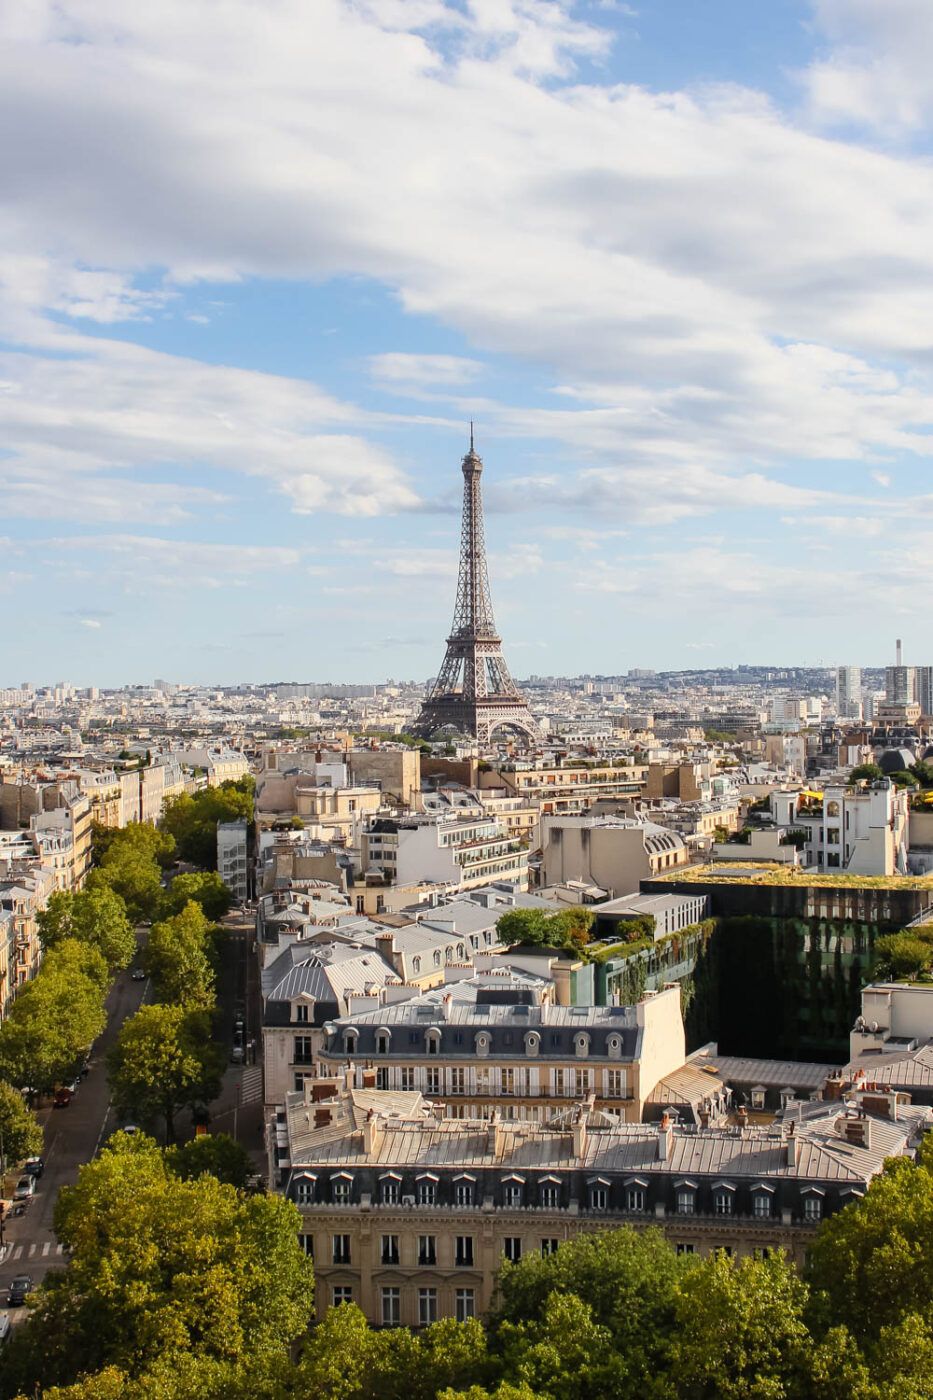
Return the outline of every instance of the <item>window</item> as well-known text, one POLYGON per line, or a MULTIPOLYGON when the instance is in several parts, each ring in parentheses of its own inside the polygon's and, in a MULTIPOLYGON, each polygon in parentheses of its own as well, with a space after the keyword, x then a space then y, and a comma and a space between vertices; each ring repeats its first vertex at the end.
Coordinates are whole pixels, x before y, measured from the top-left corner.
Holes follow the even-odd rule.
POLYGON ((295 1007, 295 1022, 308 1023, 309 1019, 309 1007, 307 1003, 298 1003, 295 1007))
POLYGON ((351 1261, 351 1253, 350 1236, 346 1234, 337 1234, 332 1236, 332 1264, 348 1265, 351 1261))
POLYGON ((293 1063, 298 1064, 308 1064, 312 1063, 312 1040, 310 1036, 294 1036, 293 1063))
POLYGON ((365 897, 359 894, 356 898, 356 914, 362 914, 365 912, 365 897))
POLYGON ((677 1191, 676 1198, 676 1206, 678 1214, 691 1215, 695 1213, 695 1191, 691 1188, 684 1188, 677 1191))
POLYGON ((765 1108, 766 1096, 766 1091, 760 1088, 756 1088, 751 1090, 751 1105, 753 1110, 762 1110, 765 1108))
POLYGON ((817 1222, 821 1220, 823 1211, 823 1206, 822 1199, 817 1195, 810 1194, 806 1196, 804 1200, 804 1218, 806 1222, 811 1223, 817 1222))
POLYGON ((349 1055, 355 1054, 357 1047, 357 1036, 356 1032, 348 1031, 345 1035, 345 1052, 349 1055))
POLYGON ((400 1289, 396 1287, 382 1287, 381 1295, 382 1325, 387 1326, 395 1326, 400 1324, 400 1289))
POLYGON ((385 1032, 381 1032, 377 1035, 376 1042, 377 1053, 382 1054, 386 1054, 389 1052, 390 1040, 389 1034, 385 1032))
POLYGON ((731 1216, 733 1212, 733 1197, 730 1191, 722 1190, 715 1193, 714 1202, 715 1214, 721 1216, 731 1216))
POLYGON ((406 1066, 401 1068, 401 1081, 400 1086, 403 1091, 413 1091, 415 1086, 414 1068, 410 1066, 406 1066))
POLYGON ((472 1236, 455 1236, 455 1265, 460 1266, 472 1267, 474 1263, 474 1241, 472 1236))
POLYGON ((635 1212, 644 1212, 646 1204, 646 1196, 644 1188, 638 1186, 628 1187, 627 1194, 627 1210, 635 1212))
POLYGON ((591 1074, 589 1070, 579 1070, 577 1073, 577 1092, 583 1094, 588 1093, 591 1087, 591 1074))
POLYGON ((435 950, 433 955, 433 959, 434 967, 438 969, 441 965, 441 954, 439 950, 435 950))
POLYGON ((522 1183, 515 1181, 510 1181, 505 1184, 504 1189, 504 1203, 507 1207, 516 1208, 522 1206, 524 1189, 522 1183))
POLYGON ((458 1288, 455 1292, 455 1313, 457 1322, 465 1322, 475 1316, 475 1290, 466 1288, 458 1288))
POLYGON ((389 1086, 388 1079, 388 1068, 383 1066, 377 1069, 376 1074, 376 1088, 379 1090, 387 1090, 389 1086))
POLYGON ((557 1252, 559 1246, 559 1242, 558 1238, 549 1237, 541 1239, 540 1247, 542 1256, 547 1257, 557 1252))
POLYGON ((687 1255, 692 1255, 696 1253, 695 1245, 686 1243, 678 1243, 676 1246, 676 1252, 678 1256, 687 1255))
POLYGON ((437 1184, 434 1180, 425 1178, 418 1181, 417 1186, 417 1203, 420 1205, 435 1205, 437 1200, 437 1184))
POLYGON ((440 1051, 441 1040, 439 1032, 432 1030, 427 1032, 425 1037, 426 1053, 430 1055, 438 1055, 440 1051))
POLYGON ((303 1177, 295 1180, 294 1197, 297 1204, 302 1205, 310 1204, 314 1201, 316 1184, 313 1178, 303 1177))
POLYGON ((312 1261, 314 1257, 314 1236, 307 1234, 301 1234, 299 1237, 299 1243, 303 1253, 312 1261))
POLYGON ((419 1244, 418 1261, 419 1265, 436 1265, 437 1261, 436 1237, 432 1235, 419 1235, 419 1244))
POLYGON ((465 1091, 465 1072, 463 1068, 454 1068, 449 1071, 450 1092, 454 1094, 463 1094, 465 1091))
POLYGON ((560 1186, 556 1183, 542 1183, 539 1191, 540 1203, 543 1208, 558 1208, 560 1201, 560 1186))
POLYGON ((506 1237, 503 1242, 503 1252, 506 1259, 513 1263, 520 1262, 522 1251, 522 1242, 520 1237, 506 1237))
POLYGON ((503 1068, 501 1072, 501 1092, 503 1096, 508 1095, 513 1095, 515 1091, 515 1073, 513 1068, 503 1068))
POLYGON ((606 1093, 608 1097, 620 1098, 624 1097, 626 1088, 624 1071, 620 1070, 610 1070, 606 1072, 605 1080, 606 1084, 606 1093))
POLYGON ((437 1095, 441 1093, 440 1082, 440 1073, 439 1069, 435 1067, 430 1067, 426 1073, 426 1093, 433 1095, 437 1095))
POLYGON ((606 1210, 608 1205, 608 1192, 606 1186, 601 1184, 595 1184, 590 1186, 589 1195, 589 1201, 590 1209, 597 1210, 606 1210))
POLYGON ((381 1197, 383 1204, 392 1205, 398 1204, 400 1193, 400 1182, 395 1178, 388 1177, 383 1179, 381 1186, 381 1197))
POLYGON ((753 1213, 756 1218, 769 1218, 772 1213, 772 1205, 770 1195, 764 1192, 758 1192, 753 1197, 753 1213))
POLYGON ((554 1074, 554 1092, 556 1096, 563 1096, 565 1092, 564 1073, 563 1069, 555 1069, 554 1074))
POLYGON ((733 1247, 726 1245, 719 1245, 714 1248, 714 1253, 721 1255, 728 1258, 732 1257, 733 1253, 733 1247))
POLYGON ((331 1194, 332 1202, 336 1204, 347 1204, 350 1202, 352 1193, 352 1182, 349 1178, 341 1176, 332 1179, 331 1184, 331 1194))
POLYGON ((421 969, 421 957, 414 957, 412 965, 412 971, 415 976, 420 975, 421 969))
POLYGON ((390 1234, 381 1236, 381 1264, 389 1266, 397 1266, 399 1262, 399 1235, 390 1234))
POLYGON ((351 1286, 342 1285, 333 1287, 332 1292, 332 1303, 334 1307, 346 1304, 351 1304, 353 1301, 353 1291, 351 1286))
POLYGON ((473 1205, 473 1182, 462 1180, 455 1183, 455 1205, 463 1207, 468 1207, 473 1205))
POLYGON ((438 1318, 437 1289, 432 1287, 419 1288, 419 1325, 427 1326, 436 1322, 438 1318))

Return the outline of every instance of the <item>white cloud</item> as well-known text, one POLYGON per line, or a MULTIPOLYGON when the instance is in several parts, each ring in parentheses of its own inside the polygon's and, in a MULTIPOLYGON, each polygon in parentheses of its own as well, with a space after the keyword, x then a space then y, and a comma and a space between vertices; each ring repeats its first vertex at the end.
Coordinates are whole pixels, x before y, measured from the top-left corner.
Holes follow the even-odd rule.
POLYGON ((459 388, 472 382, 484 372, 483 362, 467 357, 436 354, 420 354, 392 352, 370 357, 369 363, 371 376, 377 385, 397 393, 419 397, 433 390, 459 388))
POLYGON ((830 50, 811 65, 804 76, 813 116, 826 123, 853 122, 897 132, 919 128, 933 113, 933 89, 929 80, 933 62, 933 9, 928 0, 814 0, 816 23, 829 42, 830 50))
POLYGON ((101 629, 102 625, 101 621, 91 618, 82 618, 80 621, 80 625, 88 629, 96 630, 101 629))

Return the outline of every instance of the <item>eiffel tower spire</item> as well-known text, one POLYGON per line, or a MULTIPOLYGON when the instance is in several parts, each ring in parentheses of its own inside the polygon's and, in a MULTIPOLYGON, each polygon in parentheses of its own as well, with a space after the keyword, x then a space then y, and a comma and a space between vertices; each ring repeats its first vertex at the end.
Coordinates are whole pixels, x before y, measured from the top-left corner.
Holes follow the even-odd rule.
POLYGON ((489 588, 480 479, 484 465, 475 450, 471 423, 470 448, 462 461, 464 487, 459 568, 454 616, 442 667, 424 703, 415 730, 425 736, 444 730, 473 735, 480 743, 488 743, 495 728, 510 727, 520 730, 533 739, 538 737, 527 703, 509 673, 496 629, 489 588))

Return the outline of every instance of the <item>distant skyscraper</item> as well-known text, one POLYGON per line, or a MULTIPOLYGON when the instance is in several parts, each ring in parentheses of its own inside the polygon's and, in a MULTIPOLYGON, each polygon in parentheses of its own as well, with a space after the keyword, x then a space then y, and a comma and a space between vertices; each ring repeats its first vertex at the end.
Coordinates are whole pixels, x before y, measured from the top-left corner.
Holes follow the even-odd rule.
POLYGON ((887 704, 906 705, 916 700, 915 687, 915 668, 903 665, 902 640, 896 639, 896 661, 894 666, 885 667, 885 700, 887 704))
POLYGON ((836 689, 836 713, 839 718, 859 718, 861 713, 861 669, 856 666, 841 666, 837 668, 836 689))
POLYGON ((473 736, 481 743, 488 743, 495 729, 513 728, 536 740, 538 734, 526 701, 510 675, 495 626, 488 581, 480 480, 484 464, 474 450, 471 430, 470 450, 462 461, 464 488, 459 572, 454 617, 443 665, 423 705, 415 731, 428 736, 445 730, 473 736))
POLYGON ((933 666, 928 665, 915 667, 915 697, 921 708, 922 713, 928 716, 933 715, 933 666))

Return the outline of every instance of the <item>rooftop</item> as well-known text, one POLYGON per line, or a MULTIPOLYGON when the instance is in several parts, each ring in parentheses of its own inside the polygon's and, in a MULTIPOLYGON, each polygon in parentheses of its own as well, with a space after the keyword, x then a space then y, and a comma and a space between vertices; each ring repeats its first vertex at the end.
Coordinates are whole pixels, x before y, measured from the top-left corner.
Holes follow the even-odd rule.
POLYGON ((776 863, 730 861, 726 863, 709 863, 673 869, 652 878, 669 882, 777 885, 836 889, 853 888, 872 888, 894 890, 933 890, 933 874, 921 875, 862 875, 845 873, 835 874, 804 869, 776 863))

